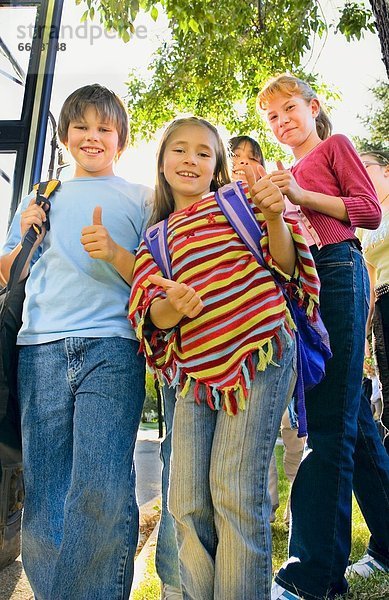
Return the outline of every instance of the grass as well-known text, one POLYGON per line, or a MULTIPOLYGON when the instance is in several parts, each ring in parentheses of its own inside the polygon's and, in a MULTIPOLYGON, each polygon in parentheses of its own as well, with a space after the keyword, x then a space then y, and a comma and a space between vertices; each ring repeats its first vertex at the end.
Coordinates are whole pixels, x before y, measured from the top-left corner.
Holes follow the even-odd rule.
POLYGON ((158 429, 158 420, 154 420, 156 421, 146 422, 141 422, 139 428, 142 430, 150 430, 158 429))
POLYGON ((161 592, 161 586, 160 581, 155 571, 155 567, 154 562, 155 552, 153 552, 147 561, 146 573, 145 578, 141 585, 135 590, 131 596, 132 600, 160 600, 161 592))
MULTIPOLYGON (((278 570, 287 557, 288 531, 283 522, 283 515, 289 492, 289 484, 284 474, 282 463, 282 456, 283 450, 281 446, 276 446, 276 455, 279 478, 279 488, 280 506, 276 514, 276 522, 272 525, 273 547, 273 570, 278 570)), ((389 578, 387 574, 378 573, 373 575, 368 579, 357 577, 350 582, 350 590, 347 596, 348 600, 389 600, 389 578)), ((353 499, 353 515, 351 560, 357 560, 364 554, 369 537, 369 532, 355 499, 353 499)), ((146 577, 140 586, 132 595, 133 600, 160 600, 160 582, 154 568, 154 551, 148 559, 146 577)))

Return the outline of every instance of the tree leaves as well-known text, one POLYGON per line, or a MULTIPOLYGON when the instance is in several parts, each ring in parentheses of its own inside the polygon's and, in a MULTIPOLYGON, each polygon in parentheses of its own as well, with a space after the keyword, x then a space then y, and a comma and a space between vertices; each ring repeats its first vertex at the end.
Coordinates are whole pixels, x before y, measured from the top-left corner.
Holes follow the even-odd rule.
MULTIPOLYGON (((316 0, 217 0, 162 0, 158 3, 148 0, 85 0, 89 13, 95 5, 105 26, 116 30, 125 41, 134 27, 133 22, 141 8, 150 14, 156 21, 162 8, 168 18, 171 37, 157 48, 148 67, 153 77, 142 77, 135 70, 128 74, 128 106, 131 123, 131 141, 141 138, 150 139, 157 130, 180 113, 193 113, 225 127, 231 133, 255 134, 265 147, 267 156, 274 155, 274 146, 270 135, 255 107, 255 102, 258 92, 269 77, 278 73, 289 71, 306 79, 315 86, 321 85, 315 74, 303 71, 302 60, 305 52, 310 49, 316 36, 321 37, 329 27, 316 0)), ((349 0, 343 8, 337 29, 349 39, 358 36, 363 29, 372 30, 371 14, 366 8, 349 0)), ((322 88, 327 96, 329 90, 322 88)))
POLYGON ((341 32, 346 38, 348 42, 354 39, 360 40, 365 29, 374 33, 377 30, 370 10, 363 5, 356 2, 346 2, 345 6, 342 10, 340 19, 335 29, 335 32, 341 32))
POLYGON ((380 82, 377 86, 371 89, 376 101, 373 106, 368 107, 368 116, 365 117, 357 116, 367 127, 370 135, 368 139, 355 138, 355 142, 359 150, 367 150, 379 151, 383 149, 389 152, 389 84, 385 82, 380 82))
POLYGON ((226 127, 230 133, 254 133, 270 150, 272 140, 255 108, 255 101, 259 90, 271 74, 288 70, 298 71, 304 50, 310 47, 312 22, 317 32, 324 30, 325 24, 316 4, 312 7, 311 0, 270 0, 262 5, 260 18, 258 12, 258 2, 231 0, 219 0, 216 11, 208 12, 213 5, 207 0, 200 0, 190 3, 181 0, 177 2, 166 2, 167 13, 170 17, 171 42, 161 45, 154 54, 150 68, 154 77, 147 81, 134 72, 130 73, 128 80, 128 106, 132 125, 131 130, 132 142, 138 137, 151 137, 160 127, 180 113, 194 113, 226 127))

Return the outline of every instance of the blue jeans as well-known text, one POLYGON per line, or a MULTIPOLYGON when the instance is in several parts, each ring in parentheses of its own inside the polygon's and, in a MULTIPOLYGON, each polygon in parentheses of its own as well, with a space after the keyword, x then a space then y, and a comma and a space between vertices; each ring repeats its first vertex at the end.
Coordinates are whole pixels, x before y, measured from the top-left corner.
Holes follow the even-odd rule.
POLYGON ((129 596, 133 574, 133 561, 138 539, 138 510, 135 493, 134 447, 144 399, 144 359, 137 355, 138 342, 121 338, 69 338, 45 344, 21 347, 19 362, 19 390, 21 405, 25 493, 25 502, 22 530, 22 559, 28 577, 37 600, 126 600, 129 596))
POLYGON ((271 506, 268 490, 268 469, 281 420, 295 383, 295 342, 282 328, 280 336, 283 348, 283 354, 277 365, 270 364, 264 372, 258 372, 252 383, 245 410, 229 417, 225 411, 211 411, 206 402, 195 403, 192 387, 185 398, 178 395, 174 415, 169 496, 169 508, 175 520, 183 595, 185 600, 263 600, 270 597, 271 571, 271 534, 269 521, 271 506))
POLYGON ((165 385, 161 389, 163 400, 165 428, 165 436, 160 447, 160 456, 162 463, 162 502, 160 523, 156 548, 155 564, 157 573, 162 582, 167 584, 176 588, 180 588, 178 553, 174 524, 174 520, 169 512, 167 504, 170 470, 171 444, 174 410, 176 399, 176 390, 165 385))
POLYGON ((298 592, 307 600, 321 599, 345 593, 348 587, 344 574, 348 562, 351 545, 351 513, 353 488, 371 533, 370 551, 389 566, 389 459, 379 438, 370 409, 361 399, 361 390, 366 318, 368 307, 368 277, 360 251, 351 241, 327 246, 313 253, 322 286, 320 296, 322 318, 329 332, 333 358, 328 362, 325 380, 306 395, 306 405, 308 425, 308 451, 301 464, 292 487, 291 502, 292 521, 289 548, 289 560, 281 569, 276 577, 277 582, 291 592, 298 592))

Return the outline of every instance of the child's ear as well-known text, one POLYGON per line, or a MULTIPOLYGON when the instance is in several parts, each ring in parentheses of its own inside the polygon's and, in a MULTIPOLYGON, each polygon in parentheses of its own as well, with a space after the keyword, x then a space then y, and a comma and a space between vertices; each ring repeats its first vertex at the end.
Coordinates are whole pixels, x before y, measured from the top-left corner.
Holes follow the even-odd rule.
POLYGON ((320 102, 317 98, 313 98, 311 101, 311 106, 312 114, 313 118, 315 118, 319 115, 320 109, 320 102))

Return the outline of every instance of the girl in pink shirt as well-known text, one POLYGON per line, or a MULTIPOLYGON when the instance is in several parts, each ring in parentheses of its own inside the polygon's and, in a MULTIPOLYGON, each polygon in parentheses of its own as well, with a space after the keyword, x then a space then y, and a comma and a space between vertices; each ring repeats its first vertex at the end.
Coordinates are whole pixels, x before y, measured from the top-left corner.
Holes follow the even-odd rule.
POLYGON ((371 532, 367 555, 347 570, 346 575, 357 574, 366 576, 375 570, 389 571, 389 520, 381 519, 389 510, 389 459, 379 438, 368 403, 360 400, 364 350, 365 327, 368 308, 369 288, 368 278, 359 243, 355 235, 355 227, 375 229, 381 221, 381 212, 372 183, 358 155, 349 140, 343 135, 331 135, 331 124, 312 88, 305 82, 292 76, 282 75, 270 81, 259 94, 258 101, 278 141, 290 147, 296 160, 291 170, 281 167, 271 174, 271 179, 287 197, 315 243, 309 242, 321 282, 320 302, 323 319, 329 333, 333 357, 328 363, 325 379, 305 396, 308 428, 308 451, 301 464, 293 485, 291 502, 292 522, 288 559, 277 575, 272 590, 272 600, 303 597, 307 600, 332 598, 347 591, 348 585, 345 576, 351 545, 351 510, 353 489, 371 532))

